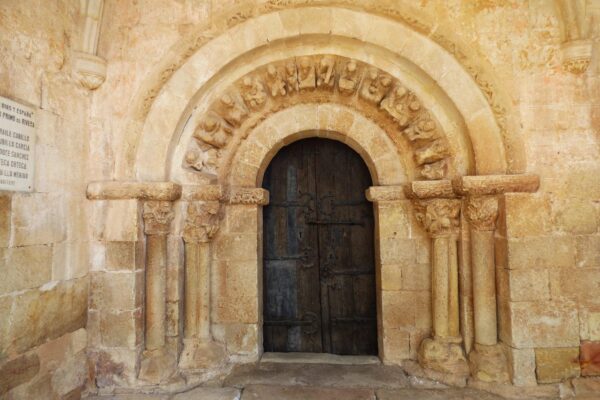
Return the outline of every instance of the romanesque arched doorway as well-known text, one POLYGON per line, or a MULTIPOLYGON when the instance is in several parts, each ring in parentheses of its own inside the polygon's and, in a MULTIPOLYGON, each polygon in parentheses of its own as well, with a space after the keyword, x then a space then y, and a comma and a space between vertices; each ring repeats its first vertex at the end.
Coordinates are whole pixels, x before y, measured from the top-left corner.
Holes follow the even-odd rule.
POLYGON ((343 143, 331 140, 314 138, 296 142, 281 149, 271 162, 264 176, 263 187, 270 192, 271 202, 264 210, 264 228, 263 249, 264 271, 263 279, 264 349, 271 352, 321 352, 348 355, 377 354, 377 337, 373 208, 365 197, 365 191, 373 184, 368 168, 358 154, 343 143))

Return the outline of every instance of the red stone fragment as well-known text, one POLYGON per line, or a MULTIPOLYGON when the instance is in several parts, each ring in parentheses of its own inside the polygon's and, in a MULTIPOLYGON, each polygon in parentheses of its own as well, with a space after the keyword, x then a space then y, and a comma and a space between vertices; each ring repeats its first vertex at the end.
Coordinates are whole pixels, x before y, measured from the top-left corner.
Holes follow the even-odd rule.
POLYGON ((581 376, 600 376, 600 341, 585 341, 581 343, 580 354, 581 376))

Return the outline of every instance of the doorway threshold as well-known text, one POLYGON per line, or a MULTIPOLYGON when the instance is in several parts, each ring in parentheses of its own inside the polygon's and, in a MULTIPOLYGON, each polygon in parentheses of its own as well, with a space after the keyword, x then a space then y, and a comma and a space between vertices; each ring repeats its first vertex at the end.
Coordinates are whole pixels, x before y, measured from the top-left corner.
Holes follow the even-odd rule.
POLYGON ((325 364, 348 365, 376 365, 381 364, 379 357, 375 356, 338 355, 326 353, 305 353, 295 352, 287 353, 267 352, 262 355, 260 363, 291 363, 314 364, 325 364))

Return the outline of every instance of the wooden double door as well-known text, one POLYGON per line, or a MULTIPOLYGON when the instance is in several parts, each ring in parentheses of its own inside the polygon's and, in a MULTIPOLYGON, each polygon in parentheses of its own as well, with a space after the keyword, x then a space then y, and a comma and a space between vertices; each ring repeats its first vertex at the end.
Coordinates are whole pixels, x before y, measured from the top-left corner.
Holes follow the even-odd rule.
POLYGON ((322 139, 305 139, 283 148, 274 158, 265 174, 263 187, 270 192, 270 203, 264 210, 264 273, 263 278, 264 310, 264 350, 268 352, 320 352, 347 355, 377 355, 376 299, 373 232, 374 228, 372 204, 365 199, 365 190, 372 184, 369 172, 360 156, 344 144, 335 141, 322 139))

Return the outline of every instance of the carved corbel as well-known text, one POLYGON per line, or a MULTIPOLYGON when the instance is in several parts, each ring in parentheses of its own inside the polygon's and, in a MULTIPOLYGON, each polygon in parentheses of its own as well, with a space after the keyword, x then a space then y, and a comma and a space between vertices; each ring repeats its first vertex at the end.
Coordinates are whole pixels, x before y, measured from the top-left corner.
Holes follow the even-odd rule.
POLYGON ((420 200, 414 202, 415 212, 415 216, 417 220, 424 228, 428 233, 432 237, 444 236, 456 233, 459 226, 460 204, 460 200, 450 199, 431 199, 429 200, 420 200))
POLYGON ((205 203, 194 202, 189 204, 183 232, 183 238, 186 243, 208 243, 214 236, 218 230, 220 203, 216 201, 203 202, 205 203))
POLYGON ((146 235, 162 235, 166 236, 170 231, 170 226, 174 216, 172 208, 172 203, 168 201, 148 201, 144 203, 143 213, 144 227, 144 231, 146 235))
POLYGON ((74 78, 85 88, 91 90, 97 89, 106 79, 107 64, 105 60, 97 55, 97 48, 103 11, 104 0, 81 0, 81 12, 83 19, 82 35, 81 42, 73 55, 73 70, 74 78))

